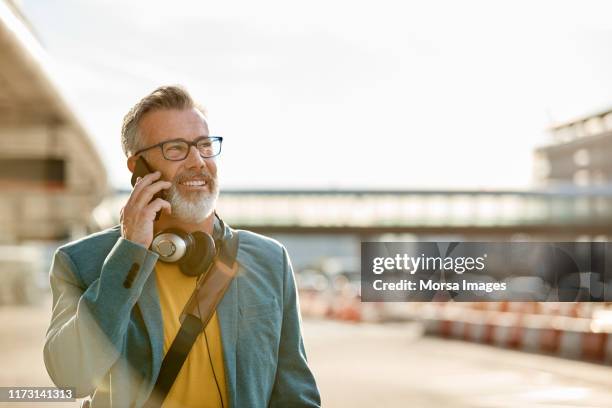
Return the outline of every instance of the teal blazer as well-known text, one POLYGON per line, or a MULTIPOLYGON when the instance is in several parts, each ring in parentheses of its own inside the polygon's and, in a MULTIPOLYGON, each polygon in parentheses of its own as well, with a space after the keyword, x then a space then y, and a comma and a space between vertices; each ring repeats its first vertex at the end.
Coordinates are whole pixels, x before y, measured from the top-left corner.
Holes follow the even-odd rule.
MULTIPOLYGON (((75 387, 77 398, 91 396, 91 407, 140 407, 146 401, 154 386, 163 358, 163 326, 154 270, 158 255, 142 246, 121 237, 119 225, 58 248, 49 273, 53 299, 53 309, 44 347, 44 361, 50 377, 58 387, 75 387)), ((320 407, 320 396, 314 377, 308 366, 301 331, 301 321, 294 275, 286 249, 275 240, 247 231, 239 231, 238 272, 217 308, 223 349, 227 388, 231 407, 320 407)), ((226 226, 224 234, 238 233, 226 226)))

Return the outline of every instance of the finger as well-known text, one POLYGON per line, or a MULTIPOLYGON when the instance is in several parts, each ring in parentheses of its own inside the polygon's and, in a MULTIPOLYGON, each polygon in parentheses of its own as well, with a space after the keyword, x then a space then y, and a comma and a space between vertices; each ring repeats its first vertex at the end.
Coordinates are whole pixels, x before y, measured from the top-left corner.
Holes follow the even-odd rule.
POLYGON ((134 199, 136 206, 143 207, 153 200, 153 197, 162 190, 170 188, 172 185, 172 183, 167 181, 158 181, 146 187, 138 193, 136 195, 134 199))
POLYGON ((159 211, 163 209, 167 214, 171 214, 171 207, 170 203, 166 201, 161 198, 158 198, 154 200, 146 207, 146 212, 151 211, 154 216, 158 211, 159 211))
POLYGON ((143 177, 138 177, 133 189, 128 200, 128 206, 131 207, 135 204, 132 203, 139 202, 138 197, 140 193, 146 186, 150 184, 161 176, 161 173, 158 171, 148 174, 143 177))
POLYGON ((140 180, 136 182, 134 188, 133 192, 137 192, 141 190, 145 187, 149 185, 161 177, 161 173, 159 171, 155 171, 146 175, 143 177, 139 177, 140 180))
POLYGON ((149 173, 142 177, 138 177, 133 190, 132 191, 129 200, 132 202, 140 201, 139 196, 144 189, 148 186, 152 184, 161 177, 161 173, 158 171, 154 171, 156 172, 149 173))

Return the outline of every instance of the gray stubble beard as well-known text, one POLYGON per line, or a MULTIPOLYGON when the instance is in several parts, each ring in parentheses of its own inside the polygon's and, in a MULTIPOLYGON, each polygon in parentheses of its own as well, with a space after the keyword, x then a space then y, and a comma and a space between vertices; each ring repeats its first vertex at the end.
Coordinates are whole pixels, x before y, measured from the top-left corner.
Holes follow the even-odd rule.
POLYGON ((210 216, 215 209, 217 200, 219 195, 219 187, 216 179, 210 180, 206 183, 210 187, 210 191, 204 192, 195 192, 189 195, 193 197, 184 197, 179 190, 178 183, 173 183, 165 194, 166 200, 171 204, 171 213, 172 217, 176 218, 186 223, 191 223, 195 224, 200 223, 210 216))

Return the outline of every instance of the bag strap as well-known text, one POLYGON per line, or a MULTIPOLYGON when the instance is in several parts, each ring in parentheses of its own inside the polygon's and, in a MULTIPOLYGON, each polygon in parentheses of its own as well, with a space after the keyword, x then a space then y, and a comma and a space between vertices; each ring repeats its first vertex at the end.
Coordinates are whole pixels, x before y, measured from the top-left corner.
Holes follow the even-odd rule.
POLYGON ((205 328, 237 272, 238 266, 236 259, 238 247, 238 232, 227 227, 226 236, 217 255, 211 265, 209 271, 201 276, 197 283, 196 288, 182 311, 180 318, 181 326, 179 331, 163 359, 158 377, 150 397, 144 405, 145 408, 155 408, 160 407, 173 384, 198 336, 205 328))

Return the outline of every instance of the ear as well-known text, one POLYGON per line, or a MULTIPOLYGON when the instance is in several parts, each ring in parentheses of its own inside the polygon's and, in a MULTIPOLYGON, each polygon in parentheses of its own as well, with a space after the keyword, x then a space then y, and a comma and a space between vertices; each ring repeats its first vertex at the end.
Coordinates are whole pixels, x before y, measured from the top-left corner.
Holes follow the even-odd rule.
POLYGON ((137 159, 137 157, 135 156, 130 156, 127 160, 127 166, 131 173, 133 173, 136 165, 137 159))

